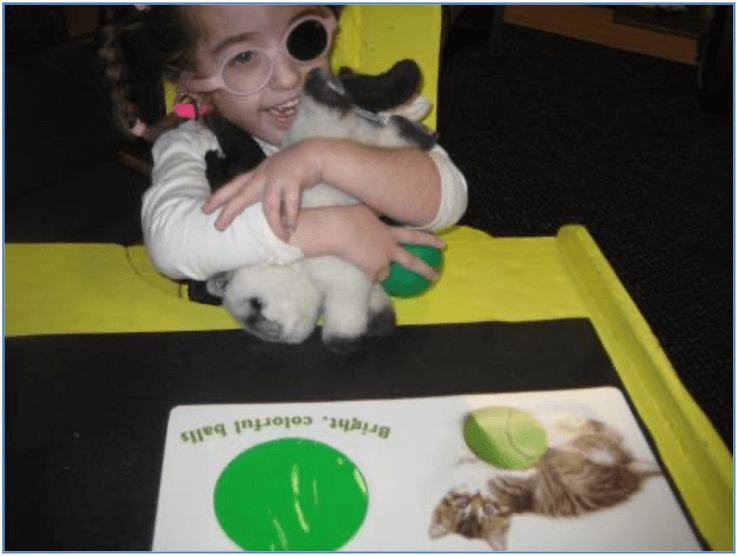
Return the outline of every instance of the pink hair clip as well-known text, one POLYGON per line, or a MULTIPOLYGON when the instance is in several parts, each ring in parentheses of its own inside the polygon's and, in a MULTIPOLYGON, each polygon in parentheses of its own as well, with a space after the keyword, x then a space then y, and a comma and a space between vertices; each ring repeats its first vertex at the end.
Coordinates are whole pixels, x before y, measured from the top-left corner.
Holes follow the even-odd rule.
POLYGON ((205 104, 197 106, 197 112, 194 104, 176 103, 173 106, 173 111, 178 117, 188 119, 194 119, 198 116, 201 117, 212 111, 212 106, 208 104, 205 104))

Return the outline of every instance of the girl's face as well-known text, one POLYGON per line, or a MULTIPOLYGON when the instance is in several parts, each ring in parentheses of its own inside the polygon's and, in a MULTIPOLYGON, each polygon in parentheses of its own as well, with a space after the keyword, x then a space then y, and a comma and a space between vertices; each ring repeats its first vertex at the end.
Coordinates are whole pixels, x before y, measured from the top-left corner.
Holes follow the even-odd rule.
MULTIPOLYGON (((197 78, 209 77, 217 73, 223 61, 223 55, 235 46, 267 48, 281 43, 286 32, 296 20, 308 15, 333 16, 328 8, 319 6, 297 5, 272 5, 235 4, 231 5, 187 5, 185 14, 197 33, 198 39, 194 52, 197 78)), ((271 144, 278 145, 283 135, 293 125, 299 106, 290 109, 290 105, 302 97, 305 74, 317 66, 328 70, 328 50, 318 58, 306 64, 297 62, 280 51, 273 60, 273 69, 270 79, 262 89, 250 95, 236 95, 222 89, 201 95, 204 101, 215 106, 222 116, 251 134, 271 144)))

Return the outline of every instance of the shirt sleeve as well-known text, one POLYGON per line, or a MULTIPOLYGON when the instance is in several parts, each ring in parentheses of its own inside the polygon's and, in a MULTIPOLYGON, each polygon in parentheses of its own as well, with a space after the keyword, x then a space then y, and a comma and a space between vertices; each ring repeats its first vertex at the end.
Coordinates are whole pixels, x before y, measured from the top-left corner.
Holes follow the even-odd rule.
POLYGON ((145 244, 152 261, 159 270, 170 278, 204 280, 219 272, 254 264, 288 264, 303 257, 301 250, 282 242, 272 231, 266 220, 260 203, 249 206, 222 232, 214 227, 219 211, 207 216, 201 208, 211 193, 205 172, 205 152, 220 149, 215 136, 196 122, 189 122, 162 135, 153 146, 153 161, 152 184, 143 196, 142 223, 145 244))
POLYGON ((433 231, 443 229, 456 224, 464 214, 467 208, 468 198, 467 183, 465 177, 452 161, 446 151, 441 146, 437 145, 429 151, 429 155, 435 163, 439 173, 441 185, 441 199, 438 211, 432 222, 420 228, 433 231))

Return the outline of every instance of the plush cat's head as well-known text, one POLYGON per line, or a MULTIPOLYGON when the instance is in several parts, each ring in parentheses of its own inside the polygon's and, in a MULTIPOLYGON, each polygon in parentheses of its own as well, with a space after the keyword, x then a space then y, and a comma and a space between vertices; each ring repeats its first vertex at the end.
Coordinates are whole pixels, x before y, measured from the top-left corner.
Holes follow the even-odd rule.
POLYGON ((300 102, 298 115, 291 128, 287 131, 282 139, 282 146, 288 146, 311 137, 347 139, 360 143, 388 148, 411 147, 418 147, 429 151, 438 141, 438 133, 418 123, 397 115, 388 116, 376 114, 361 108, 355 104, 353 95, 343 84, 339 78, 320 68, 315 68, 305 78, 304 94, 300 102))
POLYGON ((506 541, 511 519, 511 512, 507 509, 500 506, 478 492, 470 493, 451 491, 438 505, 433 512, 429 532, 430 538, 435 539, 451 534, 458 534, 471 539, 484 539, 494 550, 501 551, 506 550, 506 541))
POLYGON ((222 305, 243 327, 246 331, 265 341, 294 344, 303 342, 313 331, 322 303, 322 296, 307 276, 294 265, 265 267, 255 265, 240 268, 234 271, 220 273, 207 280, 207 290, 213 296, 222 298, 222 305))

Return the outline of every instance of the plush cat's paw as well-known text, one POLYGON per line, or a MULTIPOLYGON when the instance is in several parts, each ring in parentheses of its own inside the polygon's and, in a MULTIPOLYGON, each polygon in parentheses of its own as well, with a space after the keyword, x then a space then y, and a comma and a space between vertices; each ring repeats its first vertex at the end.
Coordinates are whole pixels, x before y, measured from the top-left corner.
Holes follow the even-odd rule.
POLYGON ((370 315, 367 330, 367 337, 378 338, 387 337, 392 334, 396 326, 396 315, 393 307, 390 305, 383 308, 379 311, 370 315))
POLYGON ((327 328, 323 328, 323 342, 326 347, 335 353, 346 354, 353 352, 361 348, 372 338, 382 338, 391 335, 396 327, 396 316, 393 307, 389 305, 374 313, 370 314, 365 332, 351 336, 343 334, 337 334, 327 328))
POLYGON ((341 355, 346 355, 357 351, 363 344, 363 337, 354 338, 346 337, 333 336, 328 338, 323 338, 323 343, 325 347, 334 353, 341 355))
POLYGON ((351 319, 343 320, 337 317, 343 317, 347 315, 332 314, 333 318, 331 320, 330 315, 326 316, 326 321, 322 328, 322 342, 330 351, 340 354, 347 354, 357 350, 364 344, 366 337, 366 315, 364 314, 362 319, 351 319))

